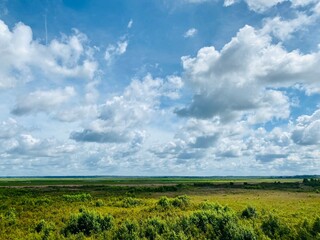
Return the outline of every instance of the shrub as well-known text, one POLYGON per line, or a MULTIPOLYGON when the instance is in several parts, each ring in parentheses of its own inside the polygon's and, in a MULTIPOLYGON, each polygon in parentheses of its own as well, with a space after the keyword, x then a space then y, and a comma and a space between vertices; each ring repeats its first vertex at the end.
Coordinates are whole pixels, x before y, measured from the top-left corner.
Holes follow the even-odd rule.
POLYGON ((64 200, 68 202, 74 202, 79 201, 84 202, 92 199, 92 196, 88 193, 82 193, 80 194, 73 195, 69 195, 67 194, 63 195, 64 200))
POLYGON ((298 227, 297 225, 297 239, 306 240, 313 240, 312 232, 310 224, 306 219, 305 221, 304 221, 300 224, 299 225, 298 227))
POLYGON ((250 206, 247 207, 247 208, 242 211, 241 217, 244 218, 252 218, 257 217, 257 212, 255 208, 250 206))
POLYGON ((95 204, 96 207, 101 207, 105 205, 104 201, 100 199, 98 199, 95 204))
POLYGON ((172 205, 175 207, 184 208, 188 206, 189 206, 190 202, 190 200, 188 196, 186 195, 181 195, 183 196, 179 196, 173 199, 172 201, 172 205))
POLYGON ((148 239, 153 240, 158 238, 158 237, 166 232, 167 232, 167 223, 157 218, 151 218, 146 222, 146 226, 144 228, 144 236, 148 239))
POLYGON ((312 228, 313 235, 315 236, 319 234, 320 234, 320 217, 317 217, 314 222, 312 228))
POLYGON ((208 202, 204 202, 200 204, 200 209, 204 210, 208 210, 223 211, 224 208, 219 204, 217 203, 208 202))
POLYGON ((130 197, 125 198, 123 199, 121 204, 120 205, 120 206, 125 208, 134 207, 142 204, 142 201, 138 199, 130 197))
POLYGON ((39 233, 43 233, 42 239, 45 240, 49 238, 51 232, 55 230, 55 228, 53 224, 47 223, 43 218, 42 221, 41 219, 37 225, 36 224, 35 231, 39 233))
POLYGON ((261 227, 263 231, 266 235, 272 239, 283 239, 284 236, 289 235, 290 231, 290 230, 286 225, 282 224, 278 218, 272 215, 269 215, 268 219, 264 220, 262 223, 261 227))
POLYGON ((170 203, 169 198, 165 196, 161 197, 157 203, 157 205, 163 208, 169 208, 171 204, 170 203))
POLYGON ((7 224, 10 226, 16 224, 16 212, 15 208, 10 208, 5 212, 4 217, 5 219, 7 224))
POLYGON ((126 222, 122 223, 120 227, 116 231, 114 239, 123 240, 137 240, 141 239, 139 235, 139 225, 134 221, 124 221, 126 222))
POLYGON ((97 233, 103 231, 105 231, 111 229, 113 222, 113 218, 111 215, 103 216, 99 215, 94 212, 90 212, 86 210, 82 210, 82 212, 77 215, 71 216, 68 223, 64 230, 64 234, 67 235, 70 233, 73 234, 81 233, 81 231, 84 235, 89 236, 93 233, 97 233))

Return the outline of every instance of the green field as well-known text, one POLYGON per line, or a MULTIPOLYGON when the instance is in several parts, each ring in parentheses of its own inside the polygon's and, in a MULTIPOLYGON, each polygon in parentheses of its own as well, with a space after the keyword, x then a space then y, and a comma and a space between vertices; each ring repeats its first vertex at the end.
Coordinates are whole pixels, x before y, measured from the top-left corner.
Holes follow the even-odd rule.
POLYGON ((320 181, 315 179, 307 181, 299 178, 167 178, 111 178, 0 178, 0 239, 320 239, 320 181))

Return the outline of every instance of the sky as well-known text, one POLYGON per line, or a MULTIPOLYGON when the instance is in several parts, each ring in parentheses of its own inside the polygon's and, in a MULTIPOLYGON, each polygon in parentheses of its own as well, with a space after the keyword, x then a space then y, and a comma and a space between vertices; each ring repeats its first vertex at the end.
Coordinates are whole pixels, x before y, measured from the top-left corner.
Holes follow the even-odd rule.
POLYGON ((255 176, 320 174, 320 0, 94 0, 0 0, 0 176, 130 175, 137 176, 255 176))

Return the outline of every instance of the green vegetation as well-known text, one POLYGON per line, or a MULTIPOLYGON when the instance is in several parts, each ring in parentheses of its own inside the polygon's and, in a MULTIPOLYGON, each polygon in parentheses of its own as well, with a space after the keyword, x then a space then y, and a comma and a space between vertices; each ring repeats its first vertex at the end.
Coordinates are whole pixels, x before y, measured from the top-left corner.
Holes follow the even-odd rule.
POLYGON ((237 239, 241 240, 252 239, 320 239, 320 195, 315 191, 320 189, 315 183, 318 179, 311 179, 295 181, 266 181, 260 182, 243 178, 243 182, 230 180, 220 181, 197 179, 183 183, 170 183, 166 178, 164 184, 155 184, 152 180, 137 184, 130 184, 126 183, 108 185, 99 183, 84 185, 67 184, 61 185, 49 184, 45 186, 29 187, 13 187, 14 182, 10 182, 9 187, 0 188, 0 239, 135 239, 150 239, 154 240, 169 239, 237 239))

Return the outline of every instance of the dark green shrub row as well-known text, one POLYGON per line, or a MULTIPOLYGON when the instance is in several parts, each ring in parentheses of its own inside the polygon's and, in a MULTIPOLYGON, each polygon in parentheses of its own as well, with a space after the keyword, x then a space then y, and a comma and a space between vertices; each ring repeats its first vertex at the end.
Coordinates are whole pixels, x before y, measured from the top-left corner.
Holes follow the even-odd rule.
MULTIPOLYGON (((261 216, 259 224, 255 224, 258 218, 257 211, 252 207, 248 207, 242 211, 241 215, 242 221, 230 208, 212 203, 204 203, 200 205, 202 210, 195 211, 188 215, 165 218, 155 217, 136 220, 128 219, 124 221, 118 222, 110 215, 103 216, 95 212, 91 212, 87 210, 82 210, 76 215, 71 216, 62 232, 65 237, 72 239, 82 236, 91 236, 95 239, 102 236, 106 239, 128 240, 145 239, 155 240, 168 239, 184 239, 243 240, 266 239, 277 239, 281 240, 290 239, 298 239, 311 240, 320 239, 320 218, 318 217, 312 222, 305 221, 298 225, 290 227, 274 215, 261 216)), ((42 234, 42 239, 50 235, 55 228, 43 220, 38 223, 35 229, 38 233, 42 234)), ((164 197, 160 199, 166 204, 168 199, 171 205, 173 200, 182 198, 169 199, 164 197)))

